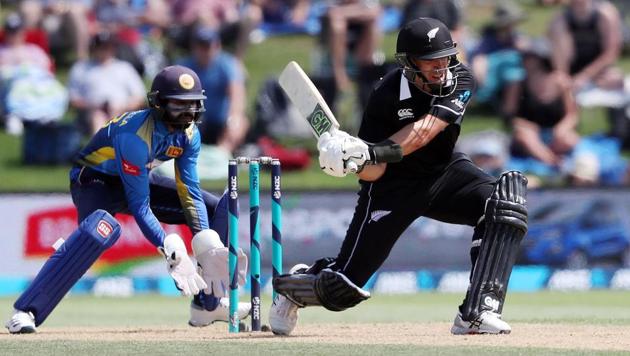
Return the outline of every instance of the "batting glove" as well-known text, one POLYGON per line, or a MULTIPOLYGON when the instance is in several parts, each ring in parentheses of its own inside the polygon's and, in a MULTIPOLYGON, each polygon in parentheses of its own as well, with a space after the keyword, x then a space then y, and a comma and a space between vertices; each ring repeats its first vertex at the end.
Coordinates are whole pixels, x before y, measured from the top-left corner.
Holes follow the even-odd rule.
POLYGON ((342 131, 337 132, 344 134, 334 135, 334 136, 327 132, 323 133, 318 140, 319 159, 320 167, 326 174, 336 177, 343 177, 347 175, 347 171, 344 160, 343 143, 348 135, 342 131))
POLYGON ((342 147, 343 155, 343 159, 346 164, 346 167, 349 167, 349 161, 354 162, 358 167, 358 171, 362 170, 363 166, 372 158, 369 151, 369 146, 365 142, 358 138, 351 136, 349 136, 344 139, 342 147))

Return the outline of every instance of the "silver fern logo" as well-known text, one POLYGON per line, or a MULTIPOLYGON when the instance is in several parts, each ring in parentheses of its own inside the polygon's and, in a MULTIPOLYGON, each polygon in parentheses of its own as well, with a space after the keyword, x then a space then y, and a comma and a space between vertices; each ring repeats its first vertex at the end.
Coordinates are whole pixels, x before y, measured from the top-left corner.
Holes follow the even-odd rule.
POLYGON ((427 34, 429 42, 430 43, 433 38, 435 38, 436 35, 439 30, 439 27, 438 27, 431 29, 427 34))
POLYGON ((389 215, 391 212, 392 211, 380 210, 376 210, 371 213, 370 222, 377 222, 382 218, 385 216, 389 215))

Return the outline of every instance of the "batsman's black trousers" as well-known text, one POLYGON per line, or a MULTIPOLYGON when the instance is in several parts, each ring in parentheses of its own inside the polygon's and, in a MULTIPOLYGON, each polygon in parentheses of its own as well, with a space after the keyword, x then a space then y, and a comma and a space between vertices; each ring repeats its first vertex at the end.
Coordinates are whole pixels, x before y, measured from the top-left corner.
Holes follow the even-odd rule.
POLYGON ((339 270, 357 285, 363 286, 385 261, 398 238, 413 221, 422 216, 449 223, 476 226, 484 212, 486 200, 492 192, 496 179, 484 172, 472 163, 468 157, 460 153, 454 153, 449 164, 435 175, 387 182, 363 182, 355 212, 340 251, 336 259, 334 268, 339 270))

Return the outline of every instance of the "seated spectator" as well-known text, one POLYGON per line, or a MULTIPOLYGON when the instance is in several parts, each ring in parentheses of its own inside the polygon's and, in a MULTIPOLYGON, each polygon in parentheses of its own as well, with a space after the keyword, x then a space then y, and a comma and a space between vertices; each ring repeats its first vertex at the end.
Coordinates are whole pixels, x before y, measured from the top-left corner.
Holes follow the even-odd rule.
MULTIPOLYGON (((22 0, 19 4, 18 9, 18 13, 22 19, 24 31, 25 42, 35 44, 42 48, 50 56, 50 52, 47 33, 41 28, 42 9, 40 4, 34 0, 22 0)), ((1 38, 0 42, 2 42, 1 38)))
POLYGON ((306 27, 309 15, 309 11, 311 6, 311 0, 256 0, 262 11, 262 18, 263 26, 271 32, 283 33, 304 32, 308 31, 306 27))
POLYGON ((550 27, 550 37, 555 49, 553 59, 555 69, 566 74, 572 84, 578 105, 582 107, 602 107, 607 108, 610 130, 610 135, 621 140, 623 147, 630 148, 630 126, 628 125, 630 112, 630 88, 625 88, 623 72, 615 65, 620 56, 622 48, 622 27, 619 13, 613 4, 607 1, 581 0, 570 0, 564 9, 555 17, 550 27))
POLYGON ((511 150, 513 155, 508 165, 508 169, 517 169, 542 179, 545 184, 562 184, 566 182, 573 185, 618 185, 626 183, 627 161, 621 157, 620 141, 600 134, 581 137, 576 130, 578 120, 577 113, 577 106, 573 97, 571 83, 565 79, 563 74, 552 70, 551 59, 552 53, 549 43, 544 40, 536 40, 524 53, 524 65, 527 75, 520 87, 521 94, 516 113, 512 121, 513 133, 511 150))
POLYGON ((542 39, 532 43, 531 47, 525 50, 523 61, 526 72, 526 78, 520 84, 520 99, 516 107, 516 114, 511 120, 513 132, 512 154, 518 157, 531 157, 556 170, 560 168, 566 155, 571 152, 580 139, 576 129, 578 120, 577 109, 572 93, 570 85, 561 74, 553 71, 551 65, 551 51, 547 42, 542 39))
POLYGON ((172 31, 172 36, 179 47, 188 48, 188 39, 194 35, 194 31, 199 27, 210 27, 219 33, 224 47, 229 47, 235 57, 242 61, 249 41, 249 36, 262 20, 262 11, 257 1, 225 0, 175 0, 170 2, 175 25, 172 31))
POLYGON ((554 18, 551 24, 549 33, 553 48, 553 64, 555 69, 570 76, 573 89, 578 91, 592 85, 612 89, 621 87, 623 78, 621 71, 613 66, 620 57, 622 42, 622 32, 619 14, 615 7, 607 1, 583 0, 570 0, 562 12, 554 18))
MULTIPOLYGON (((348 63, 354 63, 354 67, 373 64, 375 53, 381 36, 378 25, 381 9, 377 1, 369 0, 338 0, 327 9, 326 13, 322 19, 323 23, 321 37, 321 42, 330 59, 330 65, 323 65, 322 67, 331 67, 336 89, 340 91, 349 90, 351 83, 351 77, 347 69, 348 63)), ((323 72, 318 74, 325 75, 323 72)))
POLYGON ((163 29, 167 28, 171 23, 171 17, 169 11, 169 4, 164 0, 138 1, 95 0, 93 9, 94 17, 94 26, 101 31, 107 31, 115 35, 118 40, 116 57, 131 63, 141 76, 152 79, 166 63, 161 42, 163 29))
POLYGON ((506 105, 515 102, 518 94, 518 84, 525 76, 521 61, 520 50, 526 45, 527 39, 517 31, 517 25, 525 19, 525 14, 513 3, 501 3, 496 7, 492 21, 484 27, 480 41, 468 56, 478 87, 475 97, 476 102, 484 105, 488 105, 505 118, 510 116, 515 109, 506 105))
POLYGON ((24 23, 22 17, 16 13, 11 13, 5 19, 3 35, 4 39, 2 44, 0 44, 0 67, 4 68, 31 65, 48 71, 52 70, 52 62, 50 58, 42 48, 34 44, 26 42, 24 23))
POLYGON ((68 84, 69 88, 71 107, 75 108, 78 112, 79 125, 85 135, 93 134, 115 114, 142 108, 145 104, 145 88, 142 79, 133 67, 127 62, 115 58, 116 46, 116 39, 108 32, 100 32, 92 38, 90 46, 91 58, 74 64, 70 71, 68 84))
POLYGON ((46 45, 54 59, 56 67, 67 68, 77 60, 88 58, 89 53, 90 27, 88 21, 88 2, 84 0, 21 0, 20 5, 20 12, 26 17, 27 27, 45 31, 46 45))
POLYGON ((60 120, 66 112, 68 104, 68 94, 67 90, 48 69, 32 65, 23 65, 10 68, 0 68, 0 111, 7 133, 15 135, 21 135, 26 125, 30 123, 46 124, 60 120))
POLYGON ((207 98, 204 103, 206 109, 202 122, 199 127, 202 139, 202 143, 219 146, 231 153, 242 144, 249 127, 249 123, 245 113, 246 93, 243 73, 238 60, 230 54, 222 50, 221 43, 218 33, 214 29, 207 27, 201 27, 195 31, 192 43, 192 56, 181 60, 179 64, 186 66, 194 70, 199 76, 207 98))
POLYGON ((26 33, 23 19, 18 13, 10 13, 5 19, 3 30, 3 40, 0 44, 0 121, 9 133, 19 136, 23 131, 23 120, 58 119, 58 108, 64 113, 67 103, 67 94, 64 89, 55 79, 51 71, 53 66, 51 59, 42 48, 37 45, 26 42, 26 33), (52 102, 55 107, 50 113, 42 112, 42 108, 51 109, 47 104, 52 102), (44 94, 48 96, 41 96, 38 103, 38 96, 44 94))

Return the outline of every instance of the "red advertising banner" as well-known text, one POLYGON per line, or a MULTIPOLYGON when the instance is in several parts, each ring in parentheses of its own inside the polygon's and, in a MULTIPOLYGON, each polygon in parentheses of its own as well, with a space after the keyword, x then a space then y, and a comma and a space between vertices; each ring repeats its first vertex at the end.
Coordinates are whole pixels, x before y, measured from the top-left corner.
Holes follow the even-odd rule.
MULTIPOLYGON (((44 257, 50 255, 54 250, 52 246, 59 238, 67 239, 77 227, 77 213, 74 207, 66 207, 43 210, 29 214, 27 218, 26 237, 24 241, 24 255, 28 257, 44 257)), ((116 218, 121 225, 122 233, 116 244, 101 256, 101 261, 116 263, 126 260, 147 257, 156 257, 158 253, 156 249, 144 236, 132 216, 123 214, 117 214, 116 218)), ((167 234, 176 233, 181 236, 187 245, 188 251, 192 252, 190 242, 192 237, 189 228, 184 225, 171 225, 161 224, 167 234)))

